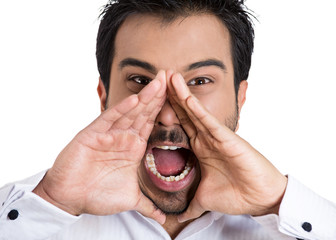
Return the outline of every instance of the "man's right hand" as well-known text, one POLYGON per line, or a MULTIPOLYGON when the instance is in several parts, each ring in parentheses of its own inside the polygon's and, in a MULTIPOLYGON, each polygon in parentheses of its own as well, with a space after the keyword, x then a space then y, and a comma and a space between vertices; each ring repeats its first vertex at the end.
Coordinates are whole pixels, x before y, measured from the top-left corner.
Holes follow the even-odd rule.
POLYGON ((137 172, 147 146, 147 141, 153 127, 155 119, 166 99, 166 75, 164 71, 160 71, 154 80, 145 87, 139 94, 130 96, 114 107, 105 111, 92 123, 78 134, 65 148, 58 156, 53 166, 38 185, 33 192, 58 207, 74 215, 85 213, 97 215, 108 215, 130 210, 135 210, 146 216, 154 219, 161 223, 165 222, 165 217, 148 198, 143 195, 139 187, 137 172))

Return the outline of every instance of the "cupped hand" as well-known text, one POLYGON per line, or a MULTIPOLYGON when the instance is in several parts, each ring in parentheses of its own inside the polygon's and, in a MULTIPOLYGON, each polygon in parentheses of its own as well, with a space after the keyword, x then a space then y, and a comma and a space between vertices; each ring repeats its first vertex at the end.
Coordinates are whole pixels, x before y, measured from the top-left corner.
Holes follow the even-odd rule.
POLYGON ((183 78, 180 74, 174 74, 170 81, 168 78, 169 95, 169 99, 183 127, 189 136, 191 146, 199 161, 201 172, 201 180, 194 197, 185 213, 179 216, 179 221, 181 222, 196 218, 207 211, 215 211, 235 215, 241 214, 258 215, 264 215, 270 213, 277 213, 281 201, 287 184, 287 178, 283 175, 261 154, 256 150, 247 142, 221 123, 205 109, 195 96, 191 94, 183 78))
POLYGON ((106 110, 92 123, 78 134, 73 139, 58 156, 53 166, 47 173, 34 192, 60 208, 74 215, 85 213, 97 215, 104 215, 113 214, 129 210, 135 210, 162 223, 165 221, 165 217, 141 191, 139 187, 137 172, 146 149, 148 138, 152 130, 155 119, 166 99, 166 75, 164 71, 160 71, 154 80, 149 83, 139 94, 130 96, 114 107, 106 110))

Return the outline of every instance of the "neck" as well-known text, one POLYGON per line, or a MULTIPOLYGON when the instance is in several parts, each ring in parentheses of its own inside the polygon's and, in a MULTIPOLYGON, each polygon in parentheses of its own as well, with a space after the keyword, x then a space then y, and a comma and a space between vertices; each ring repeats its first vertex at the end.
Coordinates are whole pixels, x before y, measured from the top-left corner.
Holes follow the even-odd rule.
POLYGON ((165 229, 172 239, 176 238, 179 233, 190 223, 194 220, 191 220, 183 223, 179 223, 177 219, 177 216, 172 215, 166 217, 166 221, 164 225, 162 225, 164 229, 165 229))

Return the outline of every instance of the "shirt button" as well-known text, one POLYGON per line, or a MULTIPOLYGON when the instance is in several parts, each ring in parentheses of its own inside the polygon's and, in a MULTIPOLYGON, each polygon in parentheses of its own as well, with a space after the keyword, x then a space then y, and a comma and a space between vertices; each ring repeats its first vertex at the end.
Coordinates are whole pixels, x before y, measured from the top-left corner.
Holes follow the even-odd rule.
POLYGON ((17 218, 19 214, 20 213, 16 210, 14 209, 10 211, 7 216, 8 216, 8 219, 13 220, 17 219, 17 218))
POLYGON ((302 228, 307 232, 311 232, 312 230, 312 226, 309 222, 305 222, 302 224, 302 228))

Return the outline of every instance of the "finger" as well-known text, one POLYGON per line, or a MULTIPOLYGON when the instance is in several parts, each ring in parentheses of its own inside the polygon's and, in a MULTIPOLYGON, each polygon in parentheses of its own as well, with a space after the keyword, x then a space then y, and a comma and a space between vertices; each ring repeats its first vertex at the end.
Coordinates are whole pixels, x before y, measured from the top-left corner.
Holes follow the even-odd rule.
POLYGON ((159 98, 163 96, 165 94, 166 90, 166 78, 165 71, 161 70, 160 70, 154 80, 149 83, 144 89, 142 89, 138 95, 141 102, 145 104, 147 104, 156 96, 159 98), (153 85, 156 84, 155 86, 153 85))
POLYGON ((139 136, 143 139, 147 141, 149 136, 151 133, 155 123, 155 120, 157 116, 161 110, 163 105, 165 101, 163 98, 163 101, 158 105, 156 107, 149 117, 146 120, 145 124, 142 125, 140 130, 139 131, 139 136))
POLYGON ((208 130, 214 138, 221 142, 228 138, 226 137, 231 135, 233 132, 229 128, 222 124, 210 113, 206 110, 198 100, 193 96, 189 98, 188 97, 187 103, 188 107, 193 113, 197 119, 197 121, 201 122, 208 130))
POLYGON ((157 79, 155 79, 149 83, 146 87, 141 90, 141 92, 137 95, 138 99, 138 105, 134 108, 120 117, 119 119, 115 121, 112 127, 114 129, 120 129, 125 130, 130 128, 130 127, 134 122, 138 116, 154 98, 160 91, 161 89, 161 81, 157 79))
POLYGON ((108 109, 104 112, 101 115, 104 120, 109 122, 112 123, 123 115, 130 111, 136 107, 139 101, 138 97, 134 94, 133 94, 120 102, 120 103, 113 107, 108 109))
POLYGON ((143 215, 145 216, 153 219, 160 223, 162 226, 165 222, 166 218, 165 214, 152 203, 148 198, 143 195, 142 196, 137 205, 135 209, 137 211, 143 215))
POLYGON ((161 88, 158 94, 157 93, 157 97, 162 97, 166 95, 167 85, 167 76, 165 71, 164 70, 160 70, 157 75, 156 77, 161 83, 161 88))
POLYGON ((172 95, 177 101, 181 103, 181 105, 185 107, 186 105, 186 100, 192 95, 189 90, 181 74, 177 73, 172 76, 170 88, 172 95))
POLYGON ((189 117, 185 111, 179 104, 176 100, 177 98, 176 93, 172 85, 171 80, 174 74, 174 70, 168 70, 167 73, 167 85, 169 94, 168 95, 168 99, 180 122, 183 128, 189 137, 189 138, 193 138, 196 134, 196 129, 189 117))
POLYGON ((135 108, 138 104, 139 100, 137 96, 135 95, 131 95, 125 99, 115 106, 108 109, 101 114, 94 122, 89 125, 89 129, 90 128, 97 132, 105 132, 109 130, 115 121, 128 112, 135 108))
MULTIPOLYGON (((173 77, 177 74, 173 74, 170 70, 167 73, 167 86, 169 94, 167 95, 172 99, 174 99, 176 103, 178 102, 178 98, 176 94, 176 92, 173 85, 172 86, 172 81, 173 77), (169 77, 168 75, 169 73, 169 77)), ((181 104, 180 102, 179 104, 181 104)))
POLYGON ((219 122, 212 114, 208 112, 195 96, 192 95, 189 90, 185 83, 185 82, 179 73, 175 78, 173 78, 172 84, 175 90, 177 97, 185 106, 184 108, 194 125, 203 132, 209 132, 213 137, 219 141, 223 141, 227 138, 227 134, 232 134, 232 131, 224 125, 219 122))
POLYGON ((201 216, 205 211, 198 202, 197 200, 193 199, 190 204, 187 210, 182 214, 178 216, 178 222, 182 223, 192 219, 195 219, 201 216))
POLYGON ((168 97, 171 105, 175 112, 183 128, 189 137, 190 138, 196 137, 195 136, 197 131, 195 126, 194 125, 186 112, 176 101, 173 97, 169 95, 168 97))
POLYGON ((197 129, 202 132, 207 132, 207 128, 202 124, 192 111, 187 104, 188 99, 192 97, 193 96, 190 91, 185 82, 185 81, 181 75, 182 74, 174 74, 171 81, 173 89, 172 90, 172 95, 175 100, 183 109, 187 114, 189 118, 197 129))
POLYGON ((141 101, 138 103, 143 105, 143 107, 136 118, 136 119, 131 126, 134 130, 139 131, 148 123, 152 124, 154 121, 157 115, 160 111, 166 99, 166 76, 164 71, 160 71, 156 77, 160 82, 161 84, 161 88, 150 102, 147 102, 143 101, 142 91, 139 95, 139 100, 141 101))

